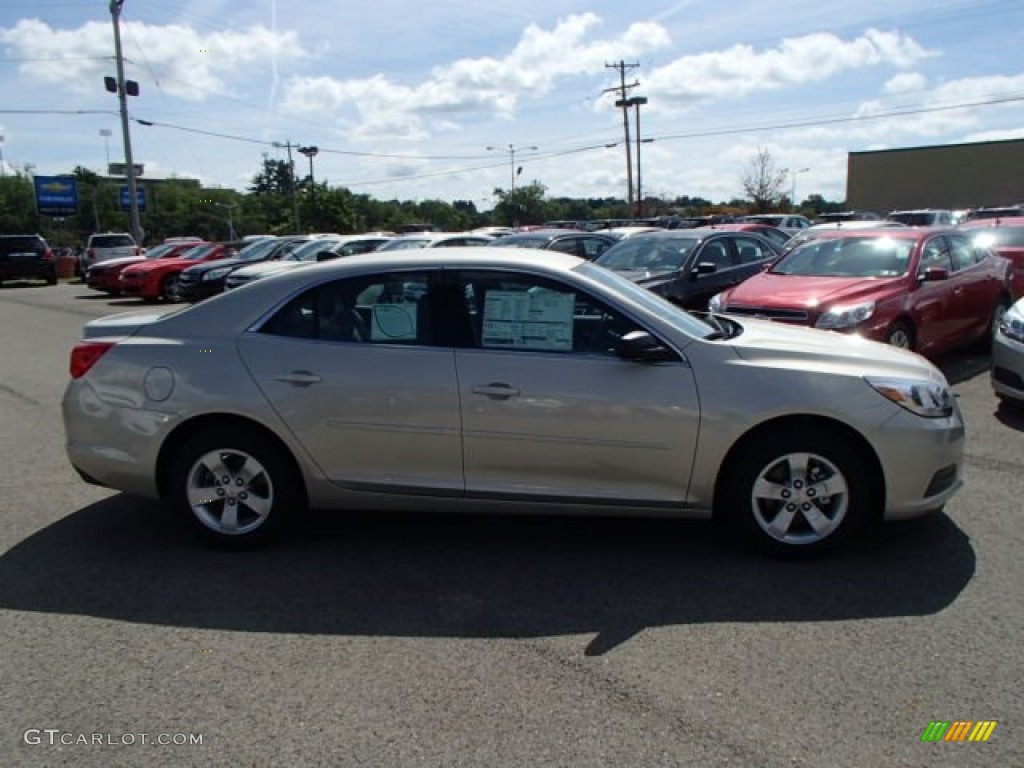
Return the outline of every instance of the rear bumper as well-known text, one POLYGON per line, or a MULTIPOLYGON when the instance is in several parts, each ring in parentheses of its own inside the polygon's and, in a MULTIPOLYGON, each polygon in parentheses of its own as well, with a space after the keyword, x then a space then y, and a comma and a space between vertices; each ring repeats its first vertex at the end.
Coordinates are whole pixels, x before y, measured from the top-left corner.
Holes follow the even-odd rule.
POLYGON ((53 262, 45 261, 38 261, 26 263, 15 263, 7 262, 0 265, 0 280, 26 279, 27 278, 50 279, 56 276, 56 266, 53 262))

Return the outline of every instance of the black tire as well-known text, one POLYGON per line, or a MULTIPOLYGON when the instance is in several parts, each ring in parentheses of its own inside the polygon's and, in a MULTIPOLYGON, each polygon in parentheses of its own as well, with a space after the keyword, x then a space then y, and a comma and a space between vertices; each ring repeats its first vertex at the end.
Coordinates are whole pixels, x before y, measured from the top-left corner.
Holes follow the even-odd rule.
POLYGON ((913 328, 907 321, 899 320, 892 324, 886 334, 886 343, 901 348, 907 349, 913 351, 916 346, 916 336, 913 328), (901 340, 906 339, 905 343, 901 340))
POLYGON ((289 522, 295 520, 306 507, 301 478, 290 457, 275 443, 255 429, 228 427, 198 433, 186 441, 174 459, 169 472, 169 500, 175 509, 186 515, 197 532, 208 541, 225 548, 240 549, 263 545, 279 538, 289 522), (221 471, 220 477, 210 469, 212 463, 221 471), (244 462, 247 472, 240 471, 244 462))
POLYGON ((161 283, 160 295, 165 301, 172 302, 176 302, 180 300, 178 292, 178 274, 171 274, 164 277, 161 283))
POLYGON ((58 276, 55 269, 48 272, 45 278, 47 285, 58 285, 58 276))
POLYGON ((865 528, 871 519, 871 478, 863 457, 838 434, 806 428, 782 429, 753 437, 740 446, 723 471, 715 516, 740 541, 773 554, 796 556, 815 554, 829 550, 848 541, 865 528), (779 499, 769 497, 769 488, 781 494, 779 499), (804 461, 803 477, 798 469, 804 461))
POLYGON ((985 334, 978 338, 978 346, 981 350, 986 351, 990 350, 994 341, 998 327, 1003 315, 1010 309, 1012 302, 1004 295, 999 298, 996 304, 993 308, 985 334))

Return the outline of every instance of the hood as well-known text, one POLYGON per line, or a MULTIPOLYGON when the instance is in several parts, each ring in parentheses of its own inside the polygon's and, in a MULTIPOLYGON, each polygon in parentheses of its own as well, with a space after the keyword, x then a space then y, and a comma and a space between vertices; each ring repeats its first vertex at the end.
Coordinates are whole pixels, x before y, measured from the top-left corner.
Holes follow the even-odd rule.
POLYGON ((730 290, 726 296, 726 306, 744 306, 772 308, 797 308, 814 310, 837 303, 844 304, 879 298, 883 293, 902 285, 903 277, 885 278, 864 278, 779 275, 765 272, 754 276, 730 290))
POLYGON ((194 273, 203 273, 223 267, 231 267, 246 263, 238 258, 222 258, 209 261, 195 262, 191 262, 192 266, 186 268, 185 272, 194 273))
POLYGON ((891 376, 934 380, 945 383, 945 377, 934 365, 918 354, 851 334, 820 330, 769 321, 743 317, 730 317, 743 328, 743 333, 724 343, 730 344, 741 357, 752 362, 786 361, 789 366, 803 362, 814 368, 850 369, 858 375, 891 376))
POLYGON ((140 312, 121 313, 96 319, 86 323, 83 329, 83 339, 89 339, 103 337, 126 337, 134 335, 139 329, 157 321, 171 313, 165 309, 140 312))
POLYGON ((130 273, 135 274, 144 273, 158 269, 173 268, 185 268, 196 264, 196 261, 177 258, 168 258, 166 259, 159 259, 143 260, 142 262, 126 267, 121 274, 130 273))
POLYGON ((639 284, 646 285, 661 282, 668 278, 677 274, 678 270, 613 270, 619 275, 639 284))
POLYGON ((308 266, 317 263, 315 262, 279 261, 267 261, 253 264, 242 267, 232 273, 244 277, 262 277, 302 266, 308 266))
POLYGON ((109 268, 114 268, 125 265, 138 263, 146 260, 145 256, 133 256, 131 257, 121 257, 110 259, 95 263, 91 268, 98 272, 109 268))

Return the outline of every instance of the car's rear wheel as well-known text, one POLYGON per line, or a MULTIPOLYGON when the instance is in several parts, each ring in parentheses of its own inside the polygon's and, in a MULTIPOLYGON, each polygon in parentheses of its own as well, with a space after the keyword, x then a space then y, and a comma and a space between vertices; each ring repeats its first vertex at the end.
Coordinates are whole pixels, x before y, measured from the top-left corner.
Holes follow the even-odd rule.
POLYGON ((161 283, 161 297, 165 300, 171 302, 175 302, 180 299, 179 282, 179 276, 176 274, 171 274, 164 277, 161 283))
POLYGON ((806 428, 774 431, 757 436, 742 445, 723 471, 728 473, 719 497, 722 506, 715 511, 741 539, 772 552, 793 555, 809 554, 831 548, 847 539, 864 526, 869 519, 870 477, 864 461, 856 449, 836 434, 806 428))
POLYGON ((58 285, 58 275, 56 269, 52 269, 45 277, 47 285, 58 285))
POLYGON ((909 350, 913 350, 915 345, 915 335, 913 329, 907 322, 901 320, 894 323, 889 329, 886 335, 886 342, 893 346, 909 350))
POLYGON ((201 432, 187 440, 171 466, 169 478, 170 498, 175 507, 185 512, 198 532, 207 539, 221 546, 236 548, 259 545, 279 536, 289 518, 297 515, 304 505, 300 478, 294 464, 280 447, 256 430, 241 428, 223 428, 201 432))

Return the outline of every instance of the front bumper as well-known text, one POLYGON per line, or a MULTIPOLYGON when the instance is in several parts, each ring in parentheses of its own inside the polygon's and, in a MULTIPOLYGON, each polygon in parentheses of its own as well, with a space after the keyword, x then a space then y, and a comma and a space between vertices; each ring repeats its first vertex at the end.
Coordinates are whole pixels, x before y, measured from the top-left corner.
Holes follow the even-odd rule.
POLYGON ((186 300, 194 302, 202 300, 223 292, 225 285, 225 281, 223 278, 216 280, 205 280, 197 279, 187 276, 183 273, 179 278, 178 289, 181 297, 186 300))
POLYGON ((148 275, 135 275, 122 273, 119 280, 119 290, 124 294, 130 296, 139 296, 145 298, 157 298, 159 295, 159 282, 148 275))
POLYGON ((1024 402, 1024 343, 1017 341, 1006 336, 1002 331, 998 331, 993 341, 992 353, 991 383, 995 393, 1002 397, 1024 402))
POLYGON ((963 487, 963 457, 966 438, 963 419, 958 407, 955 403, 953 416, 941 419, 925 419, 902 409, 892 418, 870 436, 883 468, 886 486, 886 500, 884 514, 886 520, 910 519, 938 510, 963 487))

